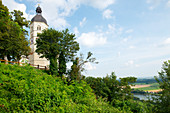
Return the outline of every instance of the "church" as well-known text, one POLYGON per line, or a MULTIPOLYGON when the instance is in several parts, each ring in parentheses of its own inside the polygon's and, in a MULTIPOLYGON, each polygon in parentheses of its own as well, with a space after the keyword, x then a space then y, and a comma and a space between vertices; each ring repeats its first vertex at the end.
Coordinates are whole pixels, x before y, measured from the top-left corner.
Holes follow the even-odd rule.
POLYGON ((48 29, 48 25, 46 20, 42 15, 42 10, 39 5, 36 9, 36 15, 31 19, 30 30, 30 42, 31 54, 29 56, 29 63, 34 66, 35 65, 45 66, 49 66, 49 61, 45 58, 38 58, 41 56, 39 55, 35 52, 36 48, 36 39, 38 39, 37 34, 39 33, 43 33, 41 32, 45 29, 48 29))

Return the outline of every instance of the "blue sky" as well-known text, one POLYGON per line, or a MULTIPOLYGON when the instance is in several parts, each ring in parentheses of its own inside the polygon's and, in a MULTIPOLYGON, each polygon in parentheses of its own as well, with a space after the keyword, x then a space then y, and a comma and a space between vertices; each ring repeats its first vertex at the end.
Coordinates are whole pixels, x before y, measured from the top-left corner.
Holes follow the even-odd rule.
POLYGON ((11 10, 17 9, 24 12, 24 16, 29 20, 36 14, 35 10, 39 2, 43 12, 42 16, 43 15, 46 19, 49 27, 54 28, 58 30, 69 28, 70 32, 75 33, 81 49, 80 49, 79 53, 82 53, 86 55, 88 51, 91 51, 94 55, 99 63, 100 64, 86 64, 87 71, 85 73, 86 76, 102 77, 107 75, 114 71, 118 77, 122 77, 133 76, 141 78, 148 77, 152 77, 158 75, 157 73, 161 70, 162 63, 170 58, 170 0, 2 0, 5 5, 11 10))

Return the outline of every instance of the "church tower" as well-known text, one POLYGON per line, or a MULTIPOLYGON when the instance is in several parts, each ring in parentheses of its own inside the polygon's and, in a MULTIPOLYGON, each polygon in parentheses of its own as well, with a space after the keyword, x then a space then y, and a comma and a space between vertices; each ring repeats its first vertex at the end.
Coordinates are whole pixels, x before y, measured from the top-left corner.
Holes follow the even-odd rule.
POLYGON ((35 52, 36 48, 36 39, 38 39, 37 34, 38 33, 42 33, 42 30, 47 29, 48 29, 47 21, 46 20, 42 15, 42 11, 39 5, 36 9, 36 15, 32 18, 30 26, 30 42, 31 54, 29 56, 29 63, 32 65, 36 65, 45 66, 49 65, 49 61, 45 58, 39 58, 40 56, 35 52))

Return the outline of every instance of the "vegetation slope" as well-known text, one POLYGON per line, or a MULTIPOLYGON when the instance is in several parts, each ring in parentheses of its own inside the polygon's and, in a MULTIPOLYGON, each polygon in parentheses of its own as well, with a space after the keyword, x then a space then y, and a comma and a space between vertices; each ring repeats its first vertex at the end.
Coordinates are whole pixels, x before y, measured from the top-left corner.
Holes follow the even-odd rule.
POLYGON ((88 85, 83 81, 79 82, 75 82, 73 81, 71 85, 67 85, 65 80, 60 79, 62 78, 52 76, 45 73, 30 66, 7 65, 0 63, 0 111, 7 112, 62 112, 97 112, 106 112, 117 113, 122 112, 117 109, 113 107, 106 102, 105 102, 101 99, 97 100, 95 95, 92 92, 92 90, 89 85, 88 85))

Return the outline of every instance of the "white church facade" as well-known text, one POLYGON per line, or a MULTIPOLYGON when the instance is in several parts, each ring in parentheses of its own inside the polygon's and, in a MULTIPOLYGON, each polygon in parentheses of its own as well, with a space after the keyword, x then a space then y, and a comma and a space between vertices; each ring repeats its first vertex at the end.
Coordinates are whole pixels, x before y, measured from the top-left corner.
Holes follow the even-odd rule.
POLYGON ((29 63, 32 65, 48 66, 49 66, 49 61, 45 58, 38 58, 41 56, 39 55, 35 52, 36 48, 36 40, 37 38, 38 40, 37 33, 43 33, 41 32, 45 29, 48 29, 48 25, 46 20, 42 15, 42 11, 40 7, 39 6, 36 8, 36 12, 37 14, 32 18, 30 26, 30 42, 31 54, 29 56, 29 63))

